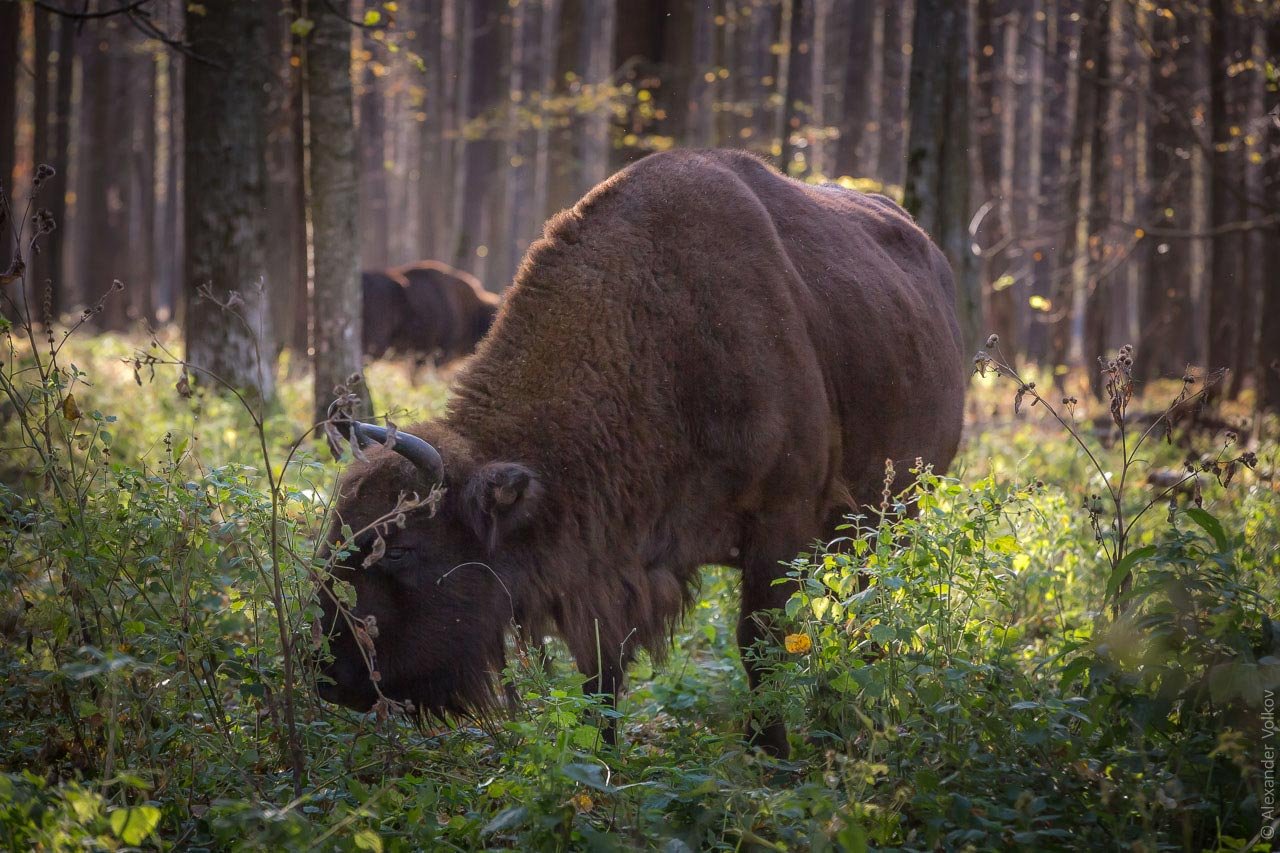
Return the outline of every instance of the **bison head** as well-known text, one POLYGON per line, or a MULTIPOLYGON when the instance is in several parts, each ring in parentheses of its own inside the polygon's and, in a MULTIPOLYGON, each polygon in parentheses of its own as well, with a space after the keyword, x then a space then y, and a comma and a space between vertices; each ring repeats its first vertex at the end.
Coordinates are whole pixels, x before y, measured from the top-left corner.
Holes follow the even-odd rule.
POLYGON ((506 632, 516 615, 513 578, 539 506, 542 487, 531 469, 509 462, 478 463, 463 441, 437 425, 423 425, 418 435, 400 433, 385 446, 386 429, 353 424, 356 439, 369 446, 364 459, 351 464, 340 482, 335 518, 327 539, 335 564, 320 593, 331 660, 320 672, 319 693, 323 699, 366 712, 382 697, 411 704, 420 715, 437 718, 446 713, 481 715, 493 705, 495 680, 503 665, 506 632))

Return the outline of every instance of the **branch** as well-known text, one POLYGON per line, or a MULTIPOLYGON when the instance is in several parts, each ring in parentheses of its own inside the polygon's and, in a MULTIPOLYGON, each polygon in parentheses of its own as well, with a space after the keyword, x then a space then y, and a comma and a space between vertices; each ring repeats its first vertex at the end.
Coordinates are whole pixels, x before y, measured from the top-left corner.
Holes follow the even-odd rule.
POLYGON ((59 8, 44 0, 33 0, 34 6, 40 9, 74 20, 80 21, 106 18, 129 13, 149 3, 153 0, 133 0, 115 9, 93 12, 75 12, 59 8))

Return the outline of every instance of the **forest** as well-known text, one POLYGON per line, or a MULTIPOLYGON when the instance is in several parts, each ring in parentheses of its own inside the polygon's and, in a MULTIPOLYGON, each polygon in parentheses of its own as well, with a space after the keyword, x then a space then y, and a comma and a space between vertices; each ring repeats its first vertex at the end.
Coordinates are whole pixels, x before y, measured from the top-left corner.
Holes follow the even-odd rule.
MULTIPOLYGON (((6 849, 697 850, 1275 850, 1280 610, 1280 0, 0 0, 0 846, 6 849), (364 615, 352 571, 383 572, 402 553, 392 539, 450 502, 447 488, 393 501, 370 547, 341 514, 343 473, 412 454, 421 421, 456 423, 484 385, 515 384, 525 363, 591 352, 606 312, 573 314, 582 342, 530 308, 548 285, 538 274, 565 229, 686 149, 743 150, 781 186, 915 219, 950 267, 964 394, 959 450, 935 466, 924 450, 870 459, 875 475, 831 535, 807 536, 770 560, 776 603, 745 641, 750 578, 729 558, 699 564, 663 648, 630 653, 608 690, 596 621, 597 669, 586 668, 562 624, 518 624, 513 573, 486 565, 512 607, 498 622, 493 707, 417 714, 391 694, 395 622, 364 615), (326 700, 344 618, 378 700, 359 710, 326 700), (512 356, 518 320, 549 335, 512 356), (754 736, 776 723, 785 749, 761 749, 754 736)), ((683 269, 726 252, 715 276, 682 284, 726 295, 664 359, 675 365, 707 343, 738 339, 733 378, 693 360, 704 388, 774 389, 748 407, 687 398, 670 428, 710 455, 714 442, 681 419, 712 410, 715 436, 764 435, 762 409, 795 399, 796 376, 751 376, 777 344, 744 333, 762 250, 735 221, 682 230, 678 210, 659 223, 683 269)), ((888 345, 835 380, 886 404, 859 412, 897 439, 948 408, 928 369, 949 344, 895 315, 856 317, 817 349, 888 345)), ((666 516, 626 518, 626 535, 591 538, 601 564, 627 565, 632 532, 673 526, 666 516)), ((835 253, 772 209, 770 238, 799 258, 835 253)), ((609 385, 593 424, 654 417, 609 385)), ((548 435, 572 421, 567 384, 541 387, 548 435)), ((520 479, 497 484, 485 509, 490 552, 520 479)), ((462 662, 477 644, 464 628, 419 627, 462 662)), ((627 349, 631 377, 669 333, 654 324, 627 349)), ((890 238, 856 259, 914 269, 890 238)), ((872 281, 877 273, 816 263, 833 280, 872 281)), ((630 271, 610 267, 599 292, 624 294, 630 271)), ((661 505, 711 503, 714 495, 675 490, 661 505)), ((788 412, 793 430, 824 417, 804 406, 788 412)), ((656 303, 631 305, 630 321, 661 316, 656 303)), ((586 357, 580 382, 612 374, 586 357)), ((624 497, 648 482, 631 470, 624 497)))

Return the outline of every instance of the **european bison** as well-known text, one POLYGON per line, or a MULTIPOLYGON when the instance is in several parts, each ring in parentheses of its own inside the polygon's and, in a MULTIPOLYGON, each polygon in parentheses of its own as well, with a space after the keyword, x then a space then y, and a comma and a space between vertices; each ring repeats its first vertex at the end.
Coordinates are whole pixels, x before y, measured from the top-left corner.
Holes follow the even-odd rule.
POLYGON ((497 296, 486 291, 474 276, 436 261, 423 261, 387 271, 368 271, 362 274, 364 352, 372 358, 381 358, 390 350, 439 364, 470 355, 491 326, 499 301, 497 296))
MULTIPOLYGON (((945 470, 959 441, 966 380, 950 272, 942 254, 898 206, 851 191, 811 187, 780 175, 754 156, 730 151, 674 151, 650 156, 621 171, 551 221, 526 256, 491 333, 456 380, 446 416, 410 427, 387 449, 382 428, 346 424, 370 450, 343 475, 331 543, 346 523, 355 534, 335 578, 354 585, 355 607, 341 614, 330 589, 322 597, 332 657, 319 690, 324 698, 365 711, 383 694, 427 714, 483 712, 493 706, 509 626, 532 638, 553 629, 565 640, 593 691, 612 694, 639 647, 662 659, 675 623, 690 603, 702 564, 731 564, 743 572, 738 640, 744 650, 775 635, 760 611, 781 607, 792 587, 774 584, 786 562, 815 540, 830 538, 842 516, 879 501, 886 458, 904 472, 917 457, 945 470), (408 494, 425 495, 437 483, 444 489, 436 508, 411 510, 402 523, 373 524, 408 494), (357 621, 377 617, 373 641, 357 621)), ((754 722, 751 740, 775 755, 789 753, 784 726, 772 719, 754 722)), ((762 676, 753 656, 744 656, 753 688, 762 676)))

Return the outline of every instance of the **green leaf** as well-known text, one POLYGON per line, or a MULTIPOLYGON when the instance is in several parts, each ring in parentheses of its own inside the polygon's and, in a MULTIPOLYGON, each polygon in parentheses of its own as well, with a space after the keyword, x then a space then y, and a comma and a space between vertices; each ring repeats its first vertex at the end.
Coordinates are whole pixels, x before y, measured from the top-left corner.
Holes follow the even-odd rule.
POLYGON ((113 833, 127 845, 136 846, 142 843, 157 827, 161 816, 160 810, 153 806, 138 806, 118 809, 110 813, 110 825, 113 833))
POLYGON ((481 831, 481 835, 488 835, 517 827, 523 823, 529 814, 527 807, 523 806, 514 806, 506 809, 493 818, 481 831))
POLYGON ((298 18, 291 23, 290 28, 291 34, 300 38, 306 38, 314 28, 315 24, 314 20, 307 18, 298 18))
POLYGON ((606 793, 614 793, 618 790, 612 785, 608 783, 604 768, 600 765, 587 763, 572 763, 562 767, 561 771, 570 779, 593 789, 606 793))
POLYGON ((366 829, 356 833, 352 838, 353 843, 356 849, 374 851, 374 853, 382 853, 383 847, 381 838, 376 832, 371 829, 366 829))
POLYGON ((1224 552, 1229 551, 1229 542, 1224 529, 1219 521, 1213 515, 1199 507, 1193 507, 1186 510, 1187 515, 1209 534, 1219 551, 1224 552))
POLYGON ((376 10, 367 10, 364 15, 363 21, 363 25, 367 27, 377 26, 382 21, 382 16, 380 12, 376 10))
POLYGON ((1152 545, 1148 545, 1129 552, 1117 563, 1108 581, 1105 594, 1109 598, 1115 595, 1125 577, 1129 576, 1134 565, 1141 560, 1147 559, 1155 553, 1157 549, 1152 545))

